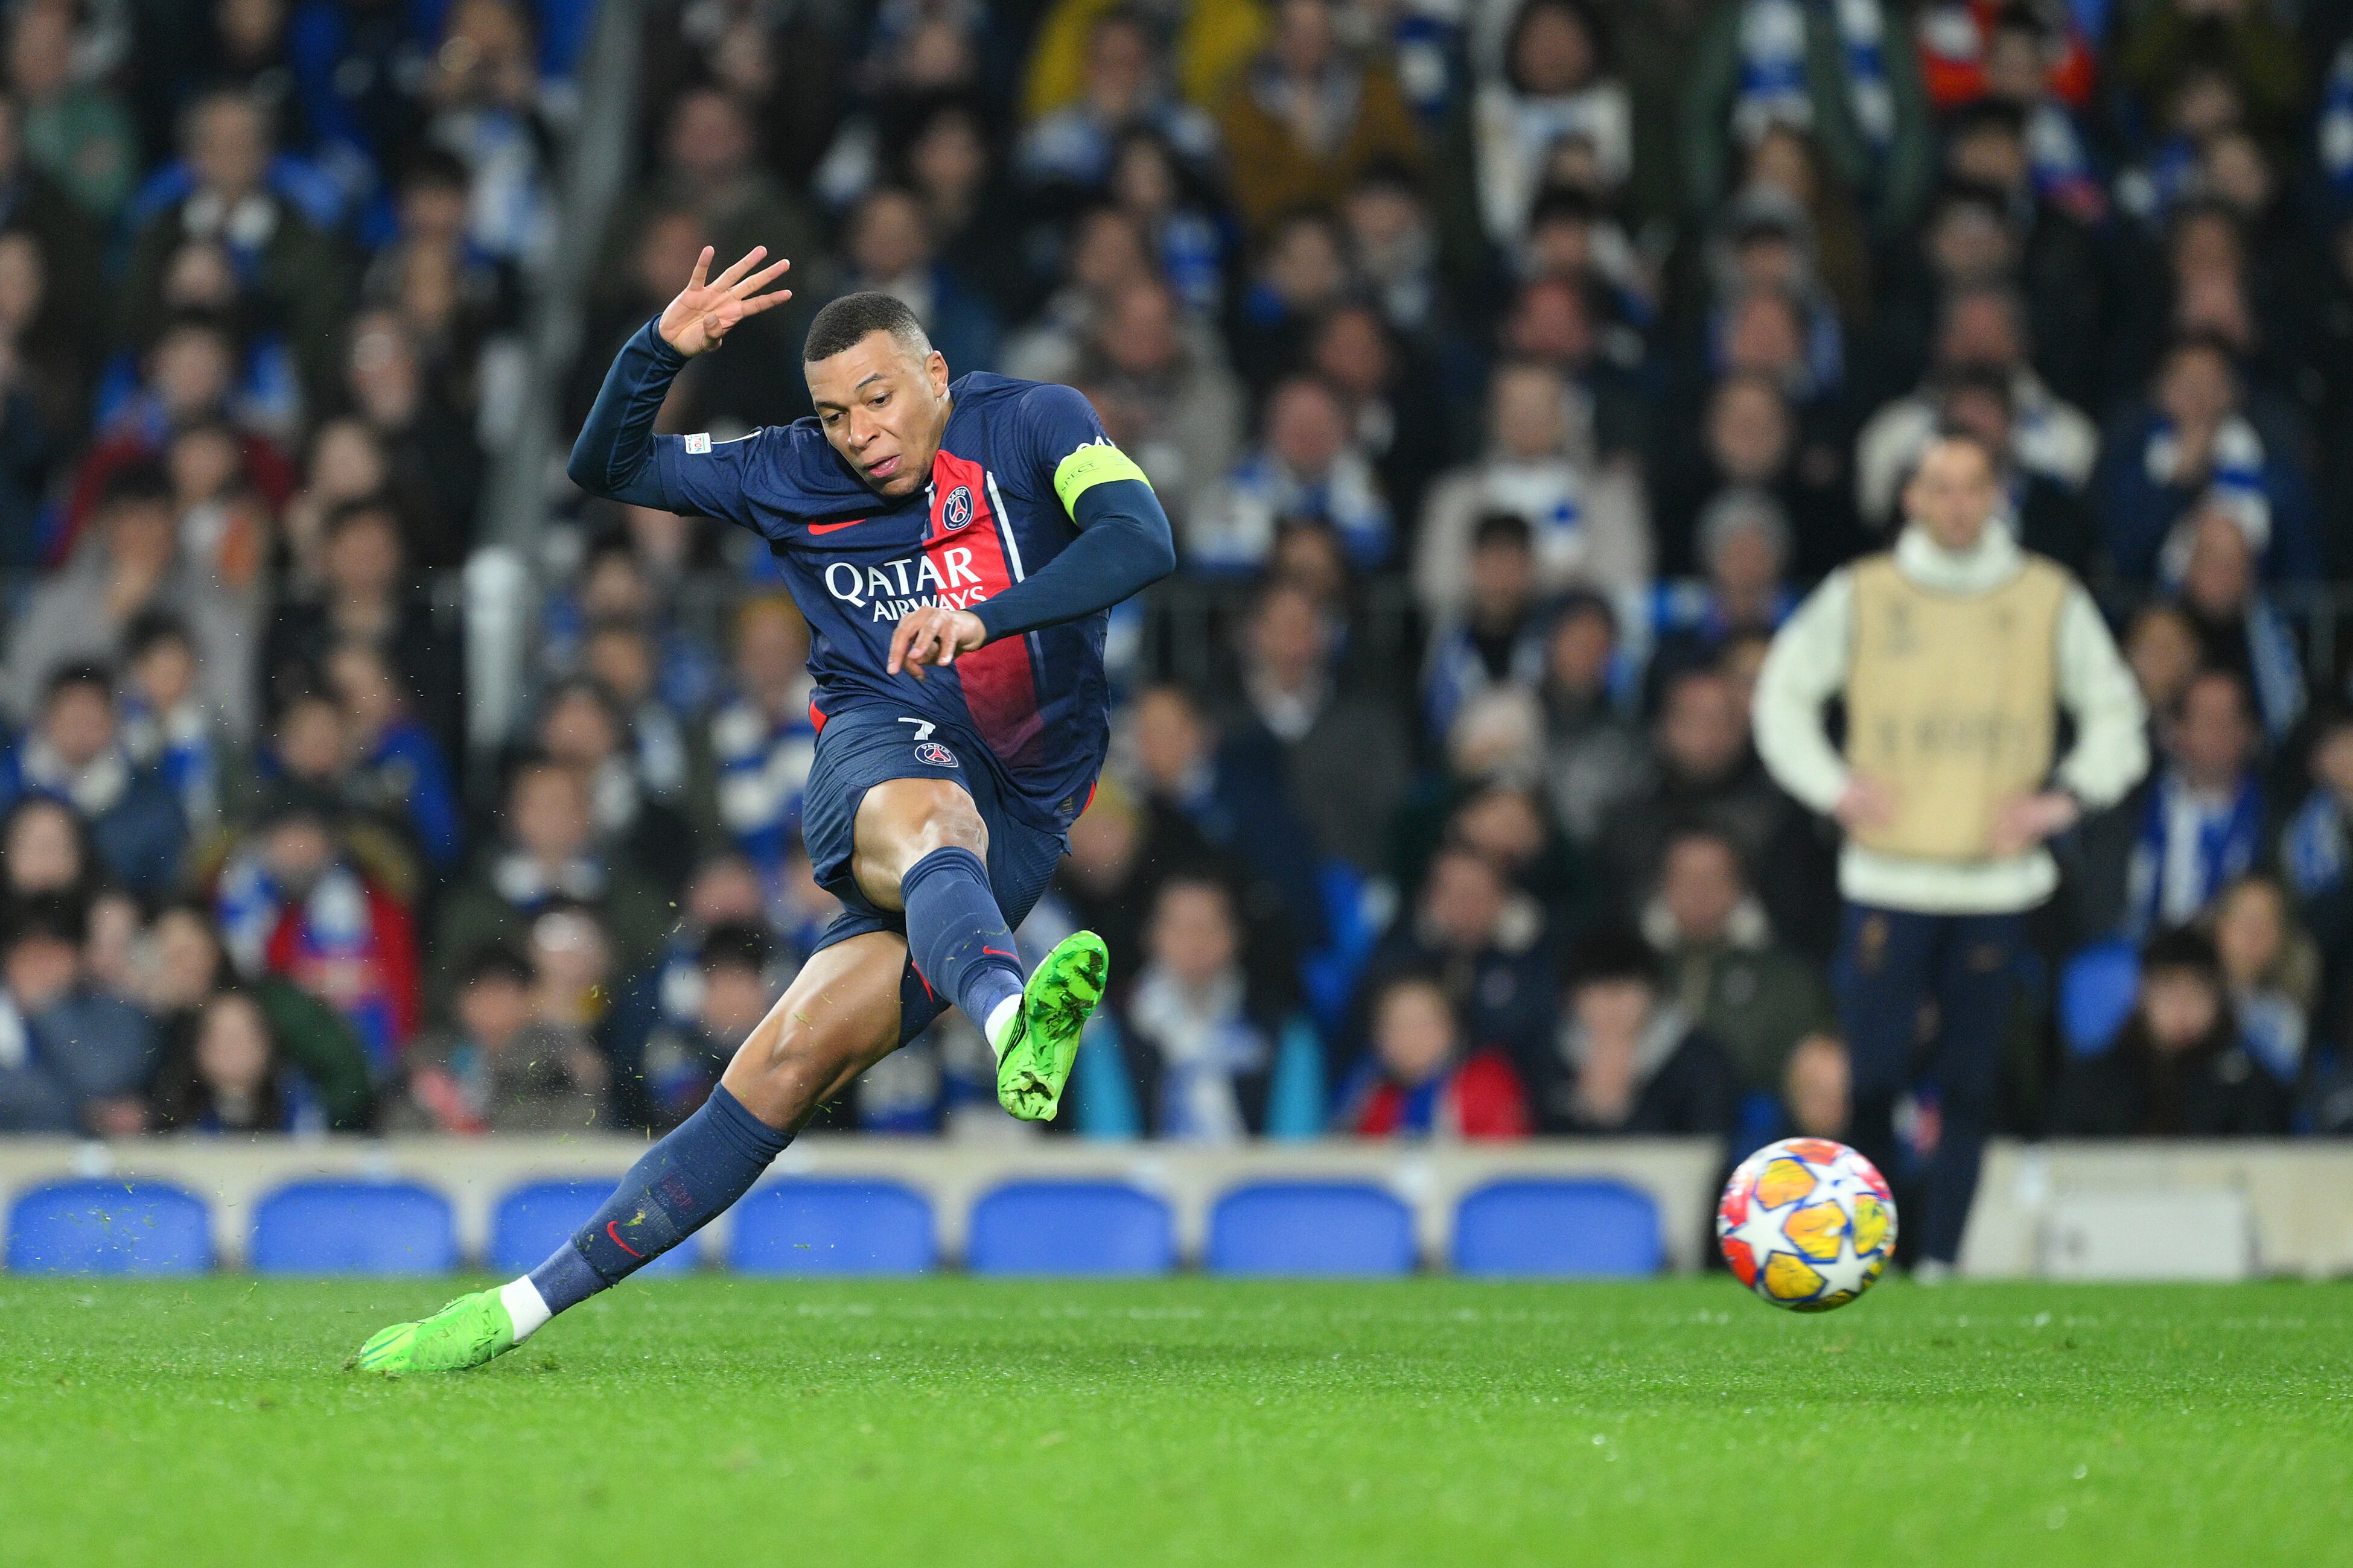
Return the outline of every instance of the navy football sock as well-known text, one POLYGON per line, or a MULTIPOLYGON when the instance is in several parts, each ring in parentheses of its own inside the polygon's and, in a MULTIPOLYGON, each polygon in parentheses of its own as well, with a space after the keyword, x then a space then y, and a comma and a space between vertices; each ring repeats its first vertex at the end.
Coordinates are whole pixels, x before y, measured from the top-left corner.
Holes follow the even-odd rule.
POLYGON ((724 1086, 714 1088, 704 1105, 643 1154, 586 1226, 529 1276, 551 1313, 560 1312, 617 1282, 674 1247, 742 1196, 790 1142, 790 1135, 759 1121, 724 1086))
POLYGON ((934 989, 953 998, 967 1017, 985 1031, 993 1012, 1007 997, 1018 997, 1025 984, 1014 940, 990 888, 983 861, 968 849, 952 847, 934 850, 910 868, 900 883, 911 954, 918 972, 934 989))

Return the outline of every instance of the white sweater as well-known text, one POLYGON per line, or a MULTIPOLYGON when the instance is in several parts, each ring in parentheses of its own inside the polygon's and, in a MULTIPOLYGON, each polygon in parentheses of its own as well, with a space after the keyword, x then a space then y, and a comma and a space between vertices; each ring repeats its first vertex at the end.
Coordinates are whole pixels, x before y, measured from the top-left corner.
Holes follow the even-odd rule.
MULTIPOLYGON (((1768 769, 1782 787, 1816 812, 1830 814, 1847 786, 1850 771, 1824 728, 1823 705, 1845 688, 1853 637, 1853 579, 1850 569, 1833 573, 1798 609, 1776 637, 1758 679, 1753 713, 1757 745, 1768 769)), ((2058 628, 2056 696, 2075 722, 2075 743, 2053 771, 2053 784, 2073 793, 2089 811, 2114 804, 2132 787, 2147 767, 2144 706, 2135 682, 2094 603, 2080 584, 2069 585, 2058 628)), ((1875 853, 1849 841, 1841 855, 1839 882, 1847 899, 1877 907, 1928 913, 2012 913, 2040 904, 2057 886, 2057 868, 2041 846, 2019 856, 1957 865, 1875 853)), ((1986 592, 2002 584, 2020 571, 2024 556, 2007 529, 1989 526, 1970 551, 1947 552, 1919 528, 1906 528, 1893 551, 1898 572, 1923 587, 1945 593, 1986 592)))

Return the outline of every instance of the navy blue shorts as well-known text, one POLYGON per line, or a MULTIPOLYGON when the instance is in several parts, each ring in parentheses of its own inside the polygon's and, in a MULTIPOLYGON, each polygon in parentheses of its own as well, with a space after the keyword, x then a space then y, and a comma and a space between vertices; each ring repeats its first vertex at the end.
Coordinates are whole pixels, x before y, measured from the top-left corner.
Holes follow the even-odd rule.
MULTIPOLYGON (((871 931, 904 934, 904 915, 875 907, 860 890, 851 873, 855 818, 866 791, 877 784, 899 778, 934 778, 956 784, 973 798, 988 835, 987 868, 991 889, 1009 927, 1018 928, 1041 897, 1065 848, 1065 835, 1032 825, 1003 808, 1004 784, 976 738, 958 728, 904 714, 881 703, 860 703, 825 716, 804 794, 802 828, 816 880, 845 905, 817 943, 819 950, 871 931)), ((922 1032, 952 1001, 933 992, 910 962, 902 982, 902 1044, 922 1032)))

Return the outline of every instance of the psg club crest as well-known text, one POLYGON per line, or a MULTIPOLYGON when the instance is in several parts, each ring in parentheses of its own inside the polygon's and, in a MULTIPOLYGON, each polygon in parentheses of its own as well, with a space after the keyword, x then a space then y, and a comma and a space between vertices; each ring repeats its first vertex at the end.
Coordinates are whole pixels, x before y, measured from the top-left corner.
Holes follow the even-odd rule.
POLYGON ((927 741, 918 743, 914 748, 914 755, 918 761, 928 765, 942 767, 955 767, 958 765, 955 758, 950 750, 937 742, 927 741))
POLYGON ((973 499, 969 487, 959 485, 949 492, 942 505, 942 521, 944 528, 948 531, 956 531, 966 527, 973 518, 973 499))

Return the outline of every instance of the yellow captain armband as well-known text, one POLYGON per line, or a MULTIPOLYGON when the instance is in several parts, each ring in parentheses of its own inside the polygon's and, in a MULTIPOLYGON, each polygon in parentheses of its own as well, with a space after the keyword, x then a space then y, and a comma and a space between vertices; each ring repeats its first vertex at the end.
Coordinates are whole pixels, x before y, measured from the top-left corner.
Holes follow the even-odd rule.
POLYGON ((1082 446, 1064 458, 1057 467, 1053 479, 1054 489, 1065 510, 1075 517, 1075 503, 1085 491, 1100 484, 1130 479, 1150 485, 1141 468, 1121 450, 1106 441, 1082 446))

